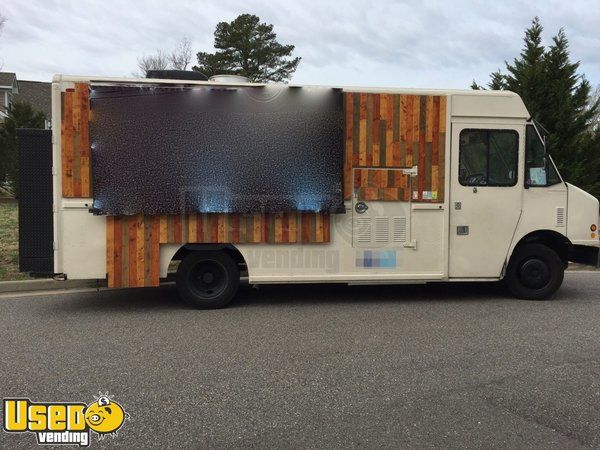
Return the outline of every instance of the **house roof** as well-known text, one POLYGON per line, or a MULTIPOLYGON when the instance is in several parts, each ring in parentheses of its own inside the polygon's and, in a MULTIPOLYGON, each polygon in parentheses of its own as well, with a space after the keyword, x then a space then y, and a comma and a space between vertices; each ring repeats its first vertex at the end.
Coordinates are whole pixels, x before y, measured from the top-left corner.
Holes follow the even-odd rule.
POLYGON ((10 87, 14 86, 14 85, 16 81, 16 74, 11 72, 0 72, 0 86, 10 86, 10 87))
POLYGON ((13 96, 14 101, 24 101, 29 103, 36 109, 45 113, 47 119, 51 119, 51 83, 47 82, 18 80, 19 88, 19 93, 13 96))

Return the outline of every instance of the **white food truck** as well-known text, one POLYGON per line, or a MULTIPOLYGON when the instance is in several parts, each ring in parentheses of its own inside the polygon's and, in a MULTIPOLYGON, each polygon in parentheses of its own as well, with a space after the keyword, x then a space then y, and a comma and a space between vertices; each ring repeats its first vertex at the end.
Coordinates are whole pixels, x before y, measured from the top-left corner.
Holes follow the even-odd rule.
POLYGON ((175 278, 181 297, 195 308, 224 307, 235 295, 242 276, 251 284, 306 283, 388 284, 504 280, 511 294, 523 299, 548 299, 559 289, 569 261, 597 266, 600 243, 598 199, 562 179, 546 150, 544 139, 519 96, 509 91, 492 91, 262 85, 228 77, 205 80, 190 77, 133 79, 56 75, 52 85, 52 132, 47 137, 25 129, 19 134, 19 142, 23 193, 21 270, 73 279, 106 279, 110 288, 155 286, 169 277, 173 261, 180 261, 175 278), (333 95, 334 99, 316 113, 311 103, 298 132, 289 123, 304 113, 280 113, 281 109, 237 111, 226 120, 250 120, 243 130, 235 123, 220 128, 219 120, 206 125, 212 107, 223 115, 243 95, 262 107, 285 94, 295 103, 298 95, 333 95), (313 153, 320 144, 296 145, 324 130, 310 121, 317 115, 327 121, 328 113, 334 122, 324 133, 339 133, 333 141, 321 140, 325 152, 313 153), (283 115, 285 120, 271 139, 263 140, 252 120, 276 120, 283 115), (174 179, 176 195, 203 187, 190 203, 182 199, 177 209, 163 203, 174 179), (210 142, 197 138, 189 142, 190 128, 179 129, 177 123, 190 119, 197 104, 204 105, 186 127, 203 126, 202 136, 213 136, 210 142), (46 147, 49 155, 45 163, 30 163, 28 149, 46 147), (203 175, 216 173, 216 178, 193 181, 186 170, 197 165, 203 175), (325 166, 322 179, 298 173, 297 164, 308 165, 313 172, 325 166), (226 183, 214 185, 220 179, 246 183, 238 192, 226 183), (239 208, 221 199, 236 195, 244 200, 239 208), (283 206, 268 202, 285 190, 283 206), (258 191, 265 199, 262 210, 253 203, 258 191), (289 129, 295 142, 281 149, 289 129), (178 108, 188 108, 184 119, 176 118, 178 108), (283 170, 280 185, 265 177, 276 176, 283 170), (339 202, 322 206, 324 197, 339 202), (183 169, 178 153, 185 154, 183 169), (321 165, 319 158, 334 158, 321 165), (238 132, 242 138, 230 140, 238 132))

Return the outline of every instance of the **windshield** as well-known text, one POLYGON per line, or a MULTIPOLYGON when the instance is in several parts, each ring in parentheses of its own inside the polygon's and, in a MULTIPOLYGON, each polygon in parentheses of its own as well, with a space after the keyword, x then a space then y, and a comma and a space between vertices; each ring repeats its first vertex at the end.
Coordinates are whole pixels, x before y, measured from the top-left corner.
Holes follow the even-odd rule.
POLYGON ((561 183, 561 179, 555 166, 550 157, 546 152, 544 142, 534 123, 527 124, 526 135, 526 169, 525 180, 526 186, 535 187, 545 187, 561 183))

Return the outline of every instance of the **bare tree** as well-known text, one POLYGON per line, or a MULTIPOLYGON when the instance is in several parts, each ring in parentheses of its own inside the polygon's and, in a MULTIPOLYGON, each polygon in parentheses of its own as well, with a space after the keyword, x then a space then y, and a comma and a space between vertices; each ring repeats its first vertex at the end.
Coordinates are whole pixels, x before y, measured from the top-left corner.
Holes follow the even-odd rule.
POLYGON ((178 70, 186 70, 188 65, 191 63, 192 55, 192 51, 191 40, 188 36, 184 36, 179 42, 176 47, 171 53, 168 57, 170 63, 172 68, 178 70))
POLYGON ((164 70, 168 68, 170 63, 169 56, 165 55, 161 50, 157 50, 156 54, 149 55, 145 55, 139 58, 138 59, 138 67, 141 72, 142 76, 146 76, 147 72, 151 70, 164 70))
POLYGON ((169 69, 182 70, 186 70, 192 59, 192 46, 191 39, 185 35, 177 44, 176 48, 168 54, 163 52, 162 50, 158 50, 153 54, 141 56, 138 60, 138 67, 140 72, 133 73, 134 76, 145 76, 149 70, 165 70, 169 69))

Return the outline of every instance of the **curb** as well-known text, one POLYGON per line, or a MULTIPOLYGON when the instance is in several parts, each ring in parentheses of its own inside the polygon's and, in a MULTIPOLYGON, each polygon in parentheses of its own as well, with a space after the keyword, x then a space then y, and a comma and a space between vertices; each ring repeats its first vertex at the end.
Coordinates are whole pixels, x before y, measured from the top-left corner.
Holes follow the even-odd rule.
POLYGON ((88 288, 99 288, 106 287, 106 280, 95 279, 75 280, 69 280, 59 281, 52 279, 36 279, 32 280, 8 281, 0 282, 0 293, 26 292, 39 291, 51 291, 88 288))
MULTIPOLYGON (((25 292, 46 291, 64 291, 80 289, 94 289, 107 287, 107 281, 104 279, 99 279, 65 280, 61 281, 48 278, 46 279, 39 279, 12 281, 0 281, 0 294, 25 292)), ((600 272, 600 268, 596 268, 589 266, 583 266, 578 265, 574 266, 570 266, 567 271, 571 273, 575 273, 579 272, 588 273, 600 272)))

